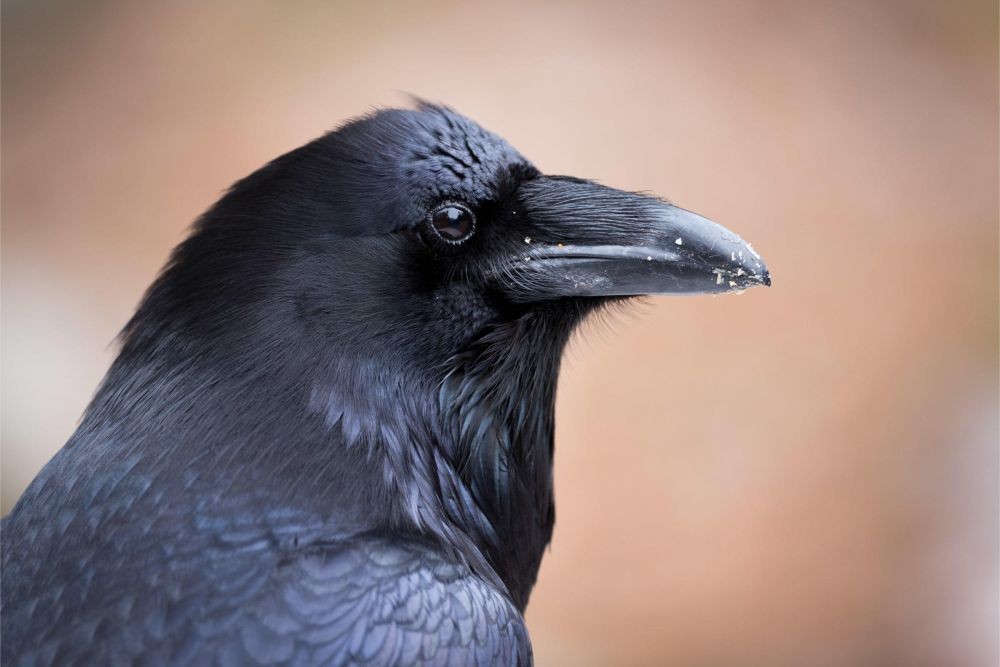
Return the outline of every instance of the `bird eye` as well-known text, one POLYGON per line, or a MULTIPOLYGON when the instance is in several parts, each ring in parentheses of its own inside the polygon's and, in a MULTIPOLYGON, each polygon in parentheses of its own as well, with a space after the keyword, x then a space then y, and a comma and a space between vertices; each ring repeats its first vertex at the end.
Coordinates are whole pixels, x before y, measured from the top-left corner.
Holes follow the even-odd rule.
POLYGON ((451 244, 458 244, 462 243, 472 236, 475 230, 475 217, 470 209, 460 204, 449 203, 438 207, 429 214, 429 225, 434 234, 442 240, 451 244))

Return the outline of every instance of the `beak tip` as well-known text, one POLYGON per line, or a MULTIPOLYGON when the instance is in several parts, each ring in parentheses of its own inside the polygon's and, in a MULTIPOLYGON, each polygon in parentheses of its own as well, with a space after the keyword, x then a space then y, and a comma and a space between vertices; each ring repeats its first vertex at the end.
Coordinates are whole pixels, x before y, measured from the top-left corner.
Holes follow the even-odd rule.
POLYGON ((769 287, 772 285, 770 271, 763 259, 752 247, 749 243, 741 242, 746 253, 739 251, 736 253, 737 261, 737 269, 741 274, 744 270, 750 277, 750 280, 755 284, 769 287))

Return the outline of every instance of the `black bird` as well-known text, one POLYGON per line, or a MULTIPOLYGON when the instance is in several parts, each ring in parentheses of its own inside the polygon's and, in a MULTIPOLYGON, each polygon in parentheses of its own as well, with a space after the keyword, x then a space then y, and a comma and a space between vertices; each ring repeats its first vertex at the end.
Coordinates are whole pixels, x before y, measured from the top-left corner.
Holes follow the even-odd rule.
POLYGON ((121 350, 71 439, 41 472, 2 524, 2 661, 4 665, 227 664, 530 665, 531 649, 522 615, 553 528, 553 405, 561 352, 576 324, 602 304, 639 294, 717 293, 770 283, 768 270, 750 246, 724 228, 661 200, 570 177, 543 175, 504 140, 447 108, 420 103, 415 110, 380 110, 292 151, 238 182, 197 223, 150 289, 121 335, 121 350))

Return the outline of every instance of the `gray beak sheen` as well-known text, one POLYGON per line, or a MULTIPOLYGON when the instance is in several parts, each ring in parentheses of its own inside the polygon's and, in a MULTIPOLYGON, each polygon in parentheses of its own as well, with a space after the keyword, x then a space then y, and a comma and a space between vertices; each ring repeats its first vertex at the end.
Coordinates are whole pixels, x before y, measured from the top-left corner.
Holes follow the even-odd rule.
POLYGON ((649 196, 615 190, 591 182, 558 177, 538 179, 522 186, 522 200, 533 222, 546 231, 546 239, 539 239, 514 261, 512 272, 520 277, 512 295, 523 302, 568 296, 625 296, 630 295, 723 293, 771 283, 768 268, 759 254, 736 234, 701 216, 649 196))

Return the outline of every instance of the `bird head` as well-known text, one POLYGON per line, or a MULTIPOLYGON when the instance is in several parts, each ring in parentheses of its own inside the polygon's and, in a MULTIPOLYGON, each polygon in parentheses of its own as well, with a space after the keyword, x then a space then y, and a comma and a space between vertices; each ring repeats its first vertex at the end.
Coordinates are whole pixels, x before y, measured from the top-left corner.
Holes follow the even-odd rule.
POLYGON ((636 295, 723 293, 771 283, 766 265, 751 246, 723 227, 656 197, 618 190, 588 180, 543 174, 504 140, 448 108, 421 103, 416 110, 382 110, 357 120, 278 159, 239 183, 202 219, 193 235, 178 249, 163 279, 150 293, 153 319, 236 350, 248 347, 232 339, 253 336, 257 343, 317 345, 353 357, 437 366, 456 355, 487 329, 532 313, 572 319, 606 301, 636 295), (281 335, 266 336, 273 325, 281 335))

